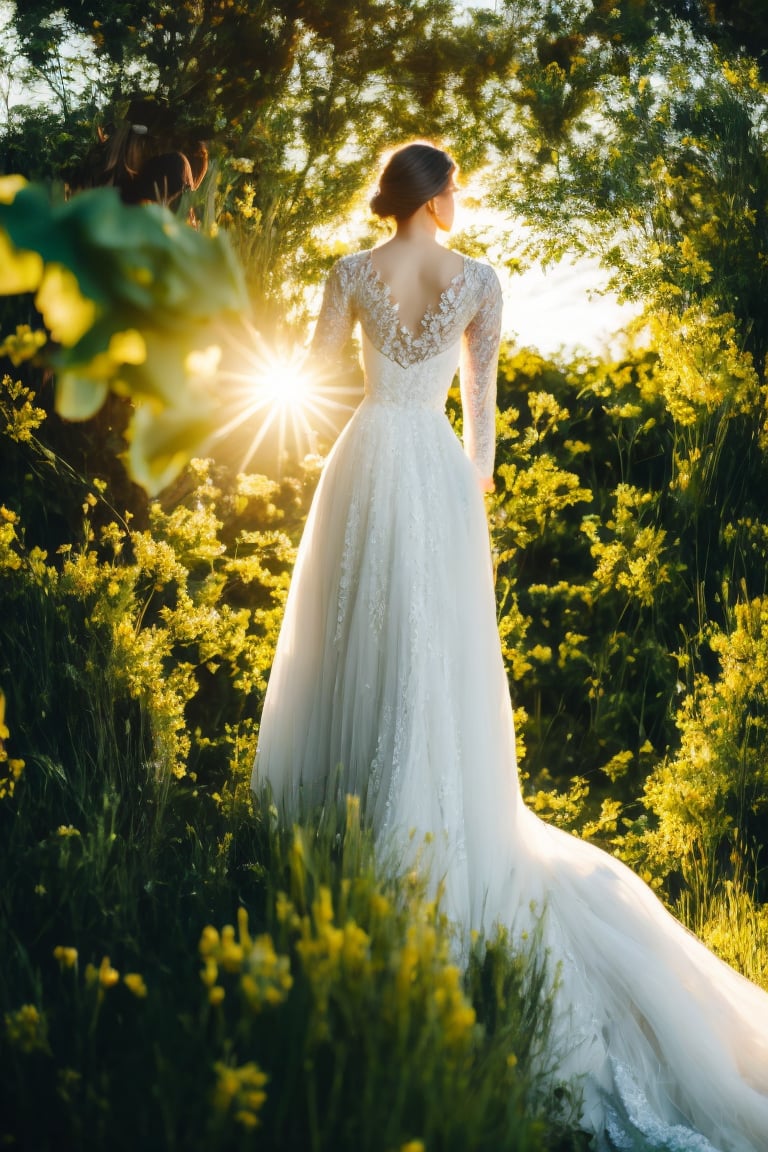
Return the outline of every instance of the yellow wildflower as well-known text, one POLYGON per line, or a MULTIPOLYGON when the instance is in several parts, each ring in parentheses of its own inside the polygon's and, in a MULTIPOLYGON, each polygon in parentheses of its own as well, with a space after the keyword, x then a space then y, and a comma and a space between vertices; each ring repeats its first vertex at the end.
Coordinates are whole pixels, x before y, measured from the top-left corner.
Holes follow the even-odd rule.
POLYGON ((275 911, 277 919, 280 924, 286 924, 293 930, 298 930, 301 922, 293 903, 284 892, 278 892, 276 900, 276 907, 275 911))
POLYGON ((277 955, 271 936, 267 934, 252 938, 249 931, 247 909, 238 909, 238 941, 235 937, 235 928, 225 924, 220 933, 210 925, 204 929, 200 940, 199 949, 205 963, 200 978, 209 991, 209 1002, 219 1004, 224 996, 224 988, 217 985, 220 971, 233 974, 241 974, 240 989, 249 1005, 256 1012, 264 1006, 282 1003, 293 985, 289 957, 277 955))
POLYGON ((76 966, 78 958, 78 950, 73 947, 68 947, 60 945, 54 948, 53 953, 54 958, 58 961, 62 969, 72 968, 76 966))
POLYGON ((204 958, 212 955, 219 949, 220 939, 218 931, 212 925, 207 925, 203 930, 199 945, 199 951, 204 958))
POLYGON ((214 1066, 217 1073, 217 1082, 213 1102, 215 1108, 219 1111, 227 1111, 234 1100, 239 1088, 239 1080, 236 1069, 219 1062, 214 1066))
POLYGON ((251 945, 251 939, 248 929, 248 912, 244 907, 240 906, 237 911, 239 941, 243 949, 247 951, 251 945))
POLYGON ((240 971, 244 954, 242 946, 235 941, 234 928, 230 925, 225 925, 221 934, 221 943, 218 960, 220 964, 226 971, 235 973, 240 971))
POLYGON ((123 980, 125 984, 134 996, 140 999, 147 997, 147 987, 141 974, 132 972, 124 975, 123 980))
POLYGON ((255 1128, 259 1122, 258 1118, 256 1114, 246 1109, 239 1109, 234 1115, 234 1120, 247 1129, 255 1128))
POLYGON ((258 1113, 267 1099, 264 1089, 267 1083, 267 1077, 255 1063, 251 1062, 239 1067, 234 1067, 218 1061, 214 1067, 217 1077, 212 1099, 214 1110, 224 1114, 232 1112, 234 1120, 246 1129, 254 1128, 259 1124, 258 1113))
POLYGON ((391 912, 391 904, 387 897, 378 892, 374 892, 371 896, 370 901, 370 908, 372 916, 381 920, 385 919, 391 912))
POLYGON ((284 1001, 293 984, 293 979, 290 972, 290 962, 288 956, 281 956, 276 953, 271 936, 263 933, 254 940, 245 961, 246 970, 241 979, 241 988, 251 1008, 257 1012, 264 1004, 275 1005, 284 1001))
POLYGON ((306 906, 305 902, 306 892, 306 864, 304 848, 301 831, 298 827, 294 827, 294 834, 289 855, 289 859, 291 878, 292 896, 296 904, 302 909, 306 906))
POLYGON ((206 957, 205 965, 201 973, 201 980, 207 987, 211 988, 215 985, 218 978, 218 966, 214 957, 206 957))
POLYGON ((351 920, 344 924, 343 932, 342 961, 348 972, 359 973, 364 967, 369 955, 370 939, 367 933, 351 920))
POLYGON ((446 1041, 449 1046, 461 1046, 471 1038, 476 1020, 475 1010, 467 1000, 461 987, 461 973, 455 965, 446 965, 435 974, 436 986, 434 996, 435 1004, 442 1023, 446 1041))
POLYGON ((412 941, 412 934, 409 929, 407 940, 400 952, 399 961, 396 978, 396 989, 398 1000, 402 1006, 410 997, 411 989, 416 981, 419 962, 419 953, 412 941))
POLYGON ((355 828, 359 829, 360 825, 360 797, 355 794, 348 794, 346 797, 346 830, 349 831, 355 828))
POLYGON ((117 984, 120 978, 119 972, 111 966, 110 957, 105 955, 102 960, 98 972, 99 985, 104 988, 112 987, 117 984))
MULTIPOLYGON (((4 774, 0 776, 0 799, 2 799, 7 795, 13 797, 16 785, 22 774, 25 766, 25 760, 12 758, 4 760, 2 755, 0 755, 0 763, 6 764, 6 770, 4 774)), ((3 752, 2 747, 0 741, 0 752, 3 752)))

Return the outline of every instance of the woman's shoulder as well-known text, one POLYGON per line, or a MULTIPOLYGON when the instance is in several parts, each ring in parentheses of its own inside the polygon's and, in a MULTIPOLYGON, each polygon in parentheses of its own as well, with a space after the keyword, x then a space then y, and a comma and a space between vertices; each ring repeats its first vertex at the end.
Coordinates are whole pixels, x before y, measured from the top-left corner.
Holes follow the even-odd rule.
POLYGON ((494 268, 486 262, 469 256, 464 256, 464 277, 467 284, 484 304, 496 300, 500 300, 502 295, 500 280, 494 268))
POLYGON ((497 274, 493 267, 485 261, 467 255, 463 255, 465 274, 472 275, 473 278, 484 285, 499 285, 499 279, 497 274))
POLYGON ((364 267, 370 257, 371 249, 364 249, 359 251, 344 255, 338 258, 332 267, 331 272, 340 275, 348 275, 357 273, 360 269, 364 267))
POLYGON ((339 257, 331 267, 328 277, 329 286, 333 286, 346 294, 355 287, 360 277, 360 273, 364 270, 370 255, 370 248, 339 257))

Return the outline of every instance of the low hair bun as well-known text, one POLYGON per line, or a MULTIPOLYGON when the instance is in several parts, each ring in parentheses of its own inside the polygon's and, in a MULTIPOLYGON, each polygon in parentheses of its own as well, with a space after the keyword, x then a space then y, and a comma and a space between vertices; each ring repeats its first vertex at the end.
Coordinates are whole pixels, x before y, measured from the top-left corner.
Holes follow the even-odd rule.
POLYGON ((447 153, 431 144, 419 142, 403 146, 391 155, 381 174, 378 189, 370 201, 370 210, 379 217, 385 219, 405 220, 415 213, 420 207, 445 189, 456 166, 454 161, 447 153))
POLYGON ((386 218, 392 214, 388 209, 387 199, 378 188, 369 203, 370 210, 373 214, 382 218, 386 218))

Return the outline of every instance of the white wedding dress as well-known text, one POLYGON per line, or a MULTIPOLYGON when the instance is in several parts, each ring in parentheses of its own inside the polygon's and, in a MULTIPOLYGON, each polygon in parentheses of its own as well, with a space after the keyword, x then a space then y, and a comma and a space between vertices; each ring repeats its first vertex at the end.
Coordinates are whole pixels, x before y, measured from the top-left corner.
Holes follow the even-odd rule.
POLYGON ((574 1082, 582 1097, 581 1123, 599 1149, 666 1149, 670 1152, 763 1152, 768 1151, 768 995, 723 964, 672 917, 638 877, 610 855, 539 820, 523 803, 518 787, 511 702, 498 639, 488 533, 478 474, 490 475, 493 460, 495 385, 501 301, 497 278, 488 266, 468 258, 415 336, 400 324, 396 305, 366 251, 338 261, 329 278, 311 355, 325 362, 337 355, 357 321, 361 326, 366 395, 327 459, 303 535, 263 712, 253 790, 267 782, 290 817, 328 798, 356 792, 381 844, 407 846, 431 833, 431 875, 445 881, 444 909, 462 927, 490 933, 498 922, 521 934, 537 922, 548 963, 558 974, 552 1044, 560 1077, 574 1082), (446 395, 460 359, 465 453, 445 416, 446 395))

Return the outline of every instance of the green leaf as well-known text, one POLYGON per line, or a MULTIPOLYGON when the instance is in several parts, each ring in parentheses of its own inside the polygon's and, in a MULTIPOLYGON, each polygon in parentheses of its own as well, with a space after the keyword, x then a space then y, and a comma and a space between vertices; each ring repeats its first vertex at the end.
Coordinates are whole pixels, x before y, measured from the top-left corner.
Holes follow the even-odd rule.
POLYGON ((55 401, 57 411, 63 418, 71 420, 85 420, 95 415, 103 405, 109 389, 107 380, 78 374, 74 372, 63 372, 58 376, 55 401))
POLYGON ((131 475, 151 495, 155 495, 172 482, 203 442, 215 429, 215 405, 209 400, 199 395, 187 408, 159 408, 150 402, 138 403, 129 433, 130 441, 128 459, 131 475))

